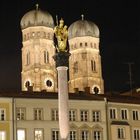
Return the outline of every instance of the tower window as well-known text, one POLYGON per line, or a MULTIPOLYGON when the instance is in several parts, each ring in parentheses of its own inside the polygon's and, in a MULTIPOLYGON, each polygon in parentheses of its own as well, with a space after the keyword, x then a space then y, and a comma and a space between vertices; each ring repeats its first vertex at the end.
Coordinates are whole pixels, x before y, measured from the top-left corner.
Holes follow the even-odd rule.
POLYGON ((34 31, 33 33, 32 31, 32 37, 36 36, 35 35, 34 31))
POLYGON ((46 32, 44 32, 43 35, 44 38, 46 38, 46 32))
POLYGON ((29 51, 26 55, 26 64, 29 65, 30 63, 30 53, 29 51))
POLYGON ((96 71, 96 62, 92 60, 91 61, 91 69, 92 71, 96 71))
POLYGON ((87 42, 85 42, 85 46, 87 46, 87 42))
POLYGON ((50 39, 50 33, 48 33, 48 39, 50 39))
POLYGON ((78 63, 77 60, 74 64, 74 73, 78 73, 78 63))
POLYGON ((96 43, 94 43, 94 47, 96 50, 96 43))
POLYGON ((52 86, 52 81, 51 80, 47 80, 46 83, 47 86, 50 87, 52 86))
POLYGON ((86 59, 87 54, 88 53, 84 52, 82 54, 82 59, 86 59))
POLYGON ((49 61, 49 55, 48 51, 44 51, 44 63, 48 63, 49 61))
POLYGON ((23 40, 26 41, 26 35, 25 33, 23 40))
POLYGON ((27 89, 29 88, 30 84, 30 82, 28 81, 26 81, 25 86, 27 89))
POLYGON ((80 43, 80 47, 82 47, 82 43, 80 43))

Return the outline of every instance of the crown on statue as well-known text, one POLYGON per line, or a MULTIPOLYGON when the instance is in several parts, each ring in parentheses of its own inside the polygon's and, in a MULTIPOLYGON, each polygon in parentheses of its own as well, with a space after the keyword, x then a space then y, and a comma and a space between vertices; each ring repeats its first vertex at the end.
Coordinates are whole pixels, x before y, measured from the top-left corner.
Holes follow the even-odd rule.
POLYGON ((64 23, 64 21, 61 17, 60 23, 64 23))

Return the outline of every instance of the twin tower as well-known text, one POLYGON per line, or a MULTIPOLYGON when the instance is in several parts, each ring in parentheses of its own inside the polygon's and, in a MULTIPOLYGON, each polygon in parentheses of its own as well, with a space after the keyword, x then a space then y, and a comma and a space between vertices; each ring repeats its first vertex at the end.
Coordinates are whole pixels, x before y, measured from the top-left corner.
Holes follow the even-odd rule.
MULTIPOLYGON (((22 73, 21 71, 22 79, 22 90, 25 91, 29 90, 38 91, 57 92, 58 89, 57 84, 57 73, 54 59, 53 58, 56 52, 56 49, 54 43, 54 21, 51 15, 47 12, 41 11, 38 7, 34 10, 30 11, 25 14, 21 20, 22 38, 22 45, 23 43, 22 52, 22 73)), ((99 30, 96 24, 90 21, 84 20, 84 18, 82 15, 82 19, 75 22, 70 25, 68 29, 68 35, 69 51, 71 55, 69 59, 69 82, 68 80, 69 88, 69 92, 73 93, 78 90, 81 91, 87 91, 92 94, 104 94, 104 85, 102 76, 101 59, 99 48, 99 30)))

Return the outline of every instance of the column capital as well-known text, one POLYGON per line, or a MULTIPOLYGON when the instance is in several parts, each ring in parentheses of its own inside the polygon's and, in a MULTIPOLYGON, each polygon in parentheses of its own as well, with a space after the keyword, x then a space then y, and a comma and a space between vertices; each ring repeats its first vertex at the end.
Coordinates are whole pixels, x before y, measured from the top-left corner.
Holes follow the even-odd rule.
POLYGON ((68 62, 70 54, 69 52, 58 52, 53 56, 53 60, 54 59, 56 63, 56 67, 64 66, 68 67, 68 64, 69 60, 68 62))

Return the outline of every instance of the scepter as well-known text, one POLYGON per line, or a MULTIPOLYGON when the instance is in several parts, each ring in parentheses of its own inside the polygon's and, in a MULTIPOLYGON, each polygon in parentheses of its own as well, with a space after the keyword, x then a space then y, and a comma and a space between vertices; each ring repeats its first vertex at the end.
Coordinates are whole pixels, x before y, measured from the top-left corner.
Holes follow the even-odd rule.
POLYGON ((56 23, 58 27, 58 16, 56 14, 56 23))

